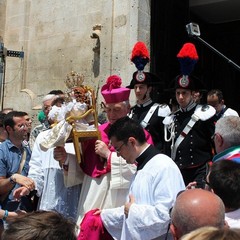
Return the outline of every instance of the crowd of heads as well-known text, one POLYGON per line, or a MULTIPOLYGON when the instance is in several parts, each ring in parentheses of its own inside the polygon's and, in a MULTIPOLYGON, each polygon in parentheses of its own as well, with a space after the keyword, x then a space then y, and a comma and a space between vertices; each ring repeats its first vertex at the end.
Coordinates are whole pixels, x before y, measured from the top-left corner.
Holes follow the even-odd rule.
POLYGON ((77 229, 76 225, 73 221, 62 216, 60 213, 52 211, 36 211, 28 214, 21 217, 16 218, 9 222, 8 228, 3 232, 2 236, 2 240, 31 240, 36 239, 43 240, 76 240, 76 235, 77 229))

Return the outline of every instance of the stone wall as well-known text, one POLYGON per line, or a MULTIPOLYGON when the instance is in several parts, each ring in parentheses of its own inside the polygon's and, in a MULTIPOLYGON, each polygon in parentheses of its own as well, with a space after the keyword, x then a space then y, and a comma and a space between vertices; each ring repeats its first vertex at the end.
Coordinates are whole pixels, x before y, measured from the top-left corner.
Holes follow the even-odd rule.
MULTIPOLYGON (((112 74, 117 74, 122 77, 124 85, 128 85, 135 67, 129 60, 132 48, 136 41, 145 41, 149 47, 150 37, 150 0, 86 0, 53 0, 49 1, 43 0, 10 0, 6 1, 0 1, 0 14, 1 18, 0 29, 0 34, 3 38, 4 44, 7 49, 13 50, 24 51, 24 59, 9 57, 6 58, 6 69, 4 91, 3 106, 25 111, 35 117, 38 111, 31 109, 35 106, 41 104, 42 97, 52 89, 66 90, 64 82, 67 74, 72 70, 79 72, 85 76, 85 84, 94 87, 99 96, 98 103, 102 102, 99 90, 104 83, 106 78, 112 74)), ((131 98, 133 102, 133 96, 131 98)))

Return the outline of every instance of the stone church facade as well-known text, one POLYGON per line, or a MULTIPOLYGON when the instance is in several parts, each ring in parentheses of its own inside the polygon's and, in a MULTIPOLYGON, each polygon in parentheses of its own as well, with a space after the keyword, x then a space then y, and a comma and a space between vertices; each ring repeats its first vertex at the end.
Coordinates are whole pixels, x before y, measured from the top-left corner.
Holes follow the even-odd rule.
POLYGON ((41 104, 41 98, 51 90, 56 89, 67 90, 64 81, 68 73, 73 70, 85 76, 84 84, 95 88, 99 105, 101 101, 100 89, 109 75, 116 74, 122 77, 123 85, 128 85, 135 70, 135 66, 130 61, 131 52, 132 48, 137 41, 144 41, 150 49, 150 0, 87 0, 47 0, 0 0, 0 39, 6 50, 24 51, 24 57, 15 57, 7 56, 1 59, 2 70, 0 74, 1 86, 1 107, 12 107, 17 110, 27 111, 34 118, 40 110, 34 109, 41 104))

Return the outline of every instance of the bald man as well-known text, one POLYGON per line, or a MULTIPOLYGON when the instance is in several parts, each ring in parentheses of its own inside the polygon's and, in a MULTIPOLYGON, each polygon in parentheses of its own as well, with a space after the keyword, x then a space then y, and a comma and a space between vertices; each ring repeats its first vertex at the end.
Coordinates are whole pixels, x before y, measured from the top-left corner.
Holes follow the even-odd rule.
POLYGON ((224 205, 222 201, 218 196, 211 192, 201 189, 191 189, 183 192, 177 197, 176 201, 171 213, 172 222, 170 228, 174 238, 174 240, 178 240, 184 235, 198 228, 206 226, 211 226, 219 228, 223 228, 225 225, 225 219, 224 221, 225 214, 225 210, 224 205))

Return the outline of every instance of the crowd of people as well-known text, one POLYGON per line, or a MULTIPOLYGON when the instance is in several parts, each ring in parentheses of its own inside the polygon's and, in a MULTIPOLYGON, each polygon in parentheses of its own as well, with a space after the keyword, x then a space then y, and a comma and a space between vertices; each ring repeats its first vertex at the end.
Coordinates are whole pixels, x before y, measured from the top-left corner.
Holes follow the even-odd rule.
MULTIPOLYGON (((26 112, 3 108, 0 114, 0 222, 1 239, 50 239, 81 240, 104 239, 126 240, 140 239, 144 240, 171 239, 240 239, 240 165, 240 119, 237 112, 225 105, 222 91, 215 89, 209 90, 204 105, 196 100, 196 94, 201 88, 192 73, 193 67, 199 59, 194 44, 185 43, 177 56, 181 64, 184 63, 180 73, 174 80, 173 90, 178 108, 171 109, 167 104, 153 102, 151 93, 160 80, 153 74, 143 70, 150 59, 146 46, 142 42, 138 42, 133 49, 131 60, 137 69, 127 87, 122 86, 122 81, 119 75, 109 76, 101 89, 103 99, 102 106, 107 119, 96 127, 100 134, 97 138, 90 135, 79 140, 77 146, 71 134, 65 139, 65 135, 73 129, 85 115, 77 116, 75 122, 64 122, 63 128, 56 132, 57 117, 52 118, 52 108, 61 109, 66 106, 67 96, 60 90, 52 90, 42 99, 42 110, 39 116, 40 124, 32 128, 32 120, 26 112), (136 105, 130 106, 129 97, 132 88, 136 97, 136 105), (76 146, 80 149, 81 161, 77 158, 76 146), (49 145, 47 148, 42 146, 46 139, 49 145), (186 70, 186 59, 191 68, 186 70)), ((83 103, 90 94, 79 85, 71 87, 71 96, 74 102, 83 103)))

